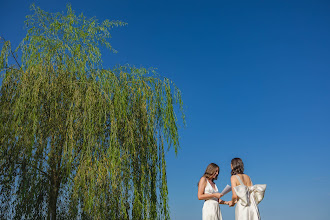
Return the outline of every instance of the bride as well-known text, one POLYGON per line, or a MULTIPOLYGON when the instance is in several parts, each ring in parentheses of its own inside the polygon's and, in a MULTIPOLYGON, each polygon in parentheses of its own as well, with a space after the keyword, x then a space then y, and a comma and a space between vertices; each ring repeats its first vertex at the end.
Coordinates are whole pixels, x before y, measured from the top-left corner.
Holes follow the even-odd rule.
POLYGON ((221 209, 220 211, 219 203, 222 204, 228 204, 228 202, 226 202, 220 199, 223 195, 222 194, 218 192, 218 188, 214 182, 217 178, 219 173, 219 166, 214 163, 212 163, 208 165, 204 174, 201 178, 198 184, 198 199, 201 200, 205 200, 202 211, 202 219, 205 220, 222 220, 221 209))
POLYGON ((234 158, 231 162, 231 166, 232 172, 231 170, 232 177, 231 175, 232 195, 232 201, 229 201, 228 204, 230 206, 234 206, 236 202, 235 215, 235 220, 261 220, 259 212, 258 205, 263 198, 266 187, 266 184, 261 184, 253 185, 251 179, 248 175, 244 174, 244 166, 243 161, 239 158, 234 158))

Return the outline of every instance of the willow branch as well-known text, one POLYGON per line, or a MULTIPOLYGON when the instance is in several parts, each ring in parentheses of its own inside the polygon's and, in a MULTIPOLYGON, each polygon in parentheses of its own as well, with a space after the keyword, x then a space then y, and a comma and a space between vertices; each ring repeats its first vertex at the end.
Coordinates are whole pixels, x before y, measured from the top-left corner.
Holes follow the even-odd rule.
MULTIPOLYGON (((51 179, 49 175, 50 174, 48 174, 44 171, 35 166, 31 164, 26 164, 24 165, 30 166, 30 167, 35 169, 39 171, 43 174, 49 179, 51 179)), ((19 161, 16 163, 23 165, 24 163, 19 161)))
MULTIPOLYGON (((18 61, 17 60, 17 59, 14 54, 12 50, 11 51, 11 47, 10 50, 11 54, 14 59, 16 63, 19 67, 21 70, 21 67, 18 61)), ((0 39, 2 39, 5 43, 6 41, 4 37, 0 37, 0 39)))

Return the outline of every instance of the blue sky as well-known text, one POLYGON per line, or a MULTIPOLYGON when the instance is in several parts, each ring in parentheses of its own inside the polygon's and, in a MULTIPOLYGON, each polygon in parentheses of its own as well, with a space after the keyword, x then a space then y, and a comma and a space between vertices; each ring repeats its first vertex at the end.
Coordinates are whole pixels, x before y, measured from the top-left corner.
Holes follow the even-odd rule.
MULTIPOLYGON (((116 54, 104 53, 104 66, 111 66, 117 63, 157 68, 159 73, 173 80, 182 91, 186 109, 187 127, 180 130, 181 149, 176 157, 173 151, 168 152, 167 156, 169 196, 172 219, 185 220, 201 219, 202 201, 197 200, 197 183, 209 162, 216 162, 220 167, 220 174, 217 183, 219 190, 230 182, 230 160, 234 157, 241 157, 245 163, 246 173, 251 176, 254 183, 267 183, 266 197, 260 205, 262 219, 273 220, 311 219, 326 220, 330 215, 330 159, 330 105, 329 101, 330 89, 330 3, 326 1, 283 1, 279 0, 257 1, 171 1, 138 1, 116 0, 101 1, 71 0, 72 7, 78 13, 82 12, 89 17, 95 16, 99 19, 121 20, 127 22, 128 26, 114 29, 110 43, 120 52, 116 54)), ((53 12, 65 11, 66 0, 34 1, 14 0, 8 1, 0 0, 0 35, 11 41, 15 47, 25 35, 24 24, 25 17, 29 13, 29 6, 33 1, 44 10, 53 12)), ((224 220, 234 219, 234 209, 221 206, 224 220)))

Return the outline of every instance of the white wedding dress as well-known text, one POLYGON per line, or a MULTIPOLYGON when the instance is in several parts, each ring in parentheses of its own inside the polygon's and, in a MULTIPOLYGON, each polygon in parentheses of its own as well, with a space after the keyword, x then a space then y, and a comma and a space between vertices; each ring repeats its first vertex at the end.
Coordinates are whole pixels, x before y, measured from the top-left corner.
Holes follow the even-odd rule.
POLYGON ((260 184, 252 185, 251 187, 245 186, 238 175, 235 175, 241 185, 234 187, 234 189, 239 199, 236 205, 235 212, 235 220, 261 220, 259 212, 258 205, 264 197, 264 195, 266 188, 266 184, 260 184))
MULTIPOLYGON (((219 206, 218 199, 214 197, 214 198, 206 200, 205 200, 202 211, 202 219, 205 220, 222 220, 222 218, 221 211, 219 206)), ((216 185, 215 184, 215 189, 212 187, 208 180, 207 179, 207 184, 204 191, 205 194, 210 194, 218 192, 218 189, 216 185)))

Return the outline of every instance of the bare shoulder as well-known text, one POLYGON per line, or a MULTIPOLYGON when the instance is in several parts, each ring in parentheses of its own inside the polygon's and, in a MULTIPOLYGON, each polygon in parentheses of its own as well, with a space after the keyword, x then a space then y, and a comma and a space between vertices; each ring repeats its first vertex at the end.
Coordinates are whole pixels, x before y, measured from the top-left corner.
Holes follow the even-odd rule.
POLYGON ((235 175, 232 175, 231 177, 231 181, 232 183, 236 183, 237 181, 237 177, 236 179, 235 175))
POLYGON ((235 186, 239 185, 237 178, 236 179, 235 175, 232 175, 231 178, 231 186, 233 187, 237 187, 235 186))
POLYGON ((244 175, 245 183, 249 186, 253 185, 252 184, 252 182, 250 176, 246 175, 248 174, 242 174, 244 175))
POLYGON ((206 177, 202 176, 199 182, 201 184, 205 184, 207 180, 206 181, 206 177))
POLYGON ((246 174, 241 174, 245 177, 244 178, 250 179, 250 177, 246 174))
POLYGON ((247 174, 243 174, 246 179, 250 181, 251 181, 250 175, 249 177, 247 174))

